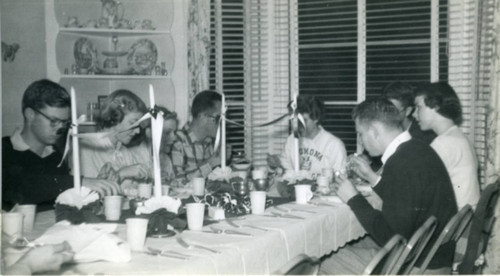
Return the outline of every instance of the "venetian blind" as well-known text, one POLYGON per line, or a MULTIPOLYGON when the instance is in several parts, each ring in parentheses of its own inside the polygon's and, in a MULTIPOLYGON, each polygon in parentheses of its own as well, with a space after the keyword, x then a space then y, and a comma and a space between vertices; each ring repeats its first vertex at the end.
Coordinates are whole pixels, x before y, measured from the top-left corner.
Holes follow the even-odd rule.
MULTIPOLYGON (((228 108, 227 113, 228 118, 241 124, 245 123, 245 103, 244 74, 245 67, 244 64, 244 0, 211 0, 211 29, 210 34, 211 42, 209 72, 209 84, 211 89, 224 93, 225 95, 228 108)), ((231 145, 233 152, 245 152, 245 127, 227 123, 226 126, 227 143, 231 145)))
POLYGON ((403 81, 418 82, 431 80, 431 74, 435 74, 433 79, 447 80, 447 70, 446 40, 447 36, 447 1, 409 0, 396 0, 392 1, 378 0, 319 0, 315 1, 297 0, 298 5, 299 85, 300 93, 317 96, 326 103, 326 119, 323 124, 325 128, 343 140, 349 153, 357 150, 356 135, 350 113, 353 107, 365 98, 380 96, 381 88, 392 81, 403 81), (431 62, 438 68, 431 71, 431 62))
POLYGON ((494 0, 463 0, 461 1, 450 1, 449 12, 450 22, 449 41, 449 82, 458 94, 462 104, 464 119, 462 129, 473 143, 477 154, 480 167, 480 178, 484 181, 484 169, 486 157, 486 134, 487 128, 486 123, 488 100, 491 94, 490 84, 492 49, 493 16, 494 0))
MULTIPOLYGON (((290 82, 291 67, 289 55, 292 50, 290 46, 290 8, 288 0, 247 0, 246 5, 246 21, 247 27, 246 42, 246 93, 248 97, 246 113, 250 119, 249 123, 256 125, 268 122, 286 113, 290 93, 293 88, 290 82)), ((266 165, 266 154, 276 154, 281 152, 289 132, 287 120, 283 120, 278 123, 265 127, 248 128, 246 132, 246 145, 255 166, 266 165)))

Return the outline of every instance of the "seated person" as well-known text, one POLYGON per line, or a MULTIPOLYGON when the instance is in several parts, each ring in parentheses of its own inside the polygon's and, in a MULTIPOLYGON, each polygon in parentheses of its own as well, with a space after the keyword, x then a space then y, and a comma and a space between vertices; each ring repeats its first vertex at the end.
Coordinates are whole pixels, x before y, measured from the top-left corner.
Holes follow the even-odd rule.
POLYGON ((439 135, 431 142, 431 147, 435 150, 442 160, 450 176, 459 209, 469 203, 474 209, 478 202, 480 195, 480 190, 477 173, 478 165, 475 150, 467 138, 458 127, 462 121, 462 111, 459 98, 451 86, 446 83, 432 83, 417 90, 415 102, 416 106, 415 117, 423 130, 432 130, 439 135))
MULTIPOLYGON (((178 122, 176 113, 170 111, 166 108, 162 106, 157 106, 158 109, 163 112, 163 130, 160 148, 160 163, 162 184, 169 185, 175 179, 175 175, 171 159, 171 154, 173 143, 177 140, 176 133, 178 122)), ((148 127, 141 128, 145 130, 145 137, 141 136, 142 140, 138 146, 128 147, 133 154, 142 155, 141 160, 152 159, 152 143, 151 128, 149 125, 149 119, 146 124, 148 127)))
POLYGON ((216 137, 221 111, 221 107, 222 95, 214 91, 206 90, 197 94, 193 101, 191 109, 192 120, 181 129, 176 132, 178 140, 174 142, 171 153, 172 161, 176 177, 185 182, 189 181, 195 177, 207 177, 213 169, 221 164, 220 155, 220 151, 214 152, 214 138, 216 137))
POLYGON ((146 159, 140 158, 149 154, 133 154, 127 147, 131 142, 140 132, 139 126, 130 129, 130 127, 140 119, 147 111, 146 105, 139 97, 129 90, 120 89, 115 91, 108 96, 100 110, 100 115, 97 122, 100 132, 110 133, 100 139, 80 139, 80 146, 81 174, 87 177, 96 177, 116 180, 124 189, 129 188, 135 188, 136 181, 140 181, 144 182, 152 178, 152 157, 146 159))
MULTIPOLYGON (((49 80, 39 80, 30 84, 23 95, 22 104, 22 109, 24 120, 24 126, 20 129, 15 130, 13 136, 2 138, 2 209, 9 210, 16 204, 37 204, 37 212, 53 208, 55 199, 61 192, 74 186, 73 178, 69 173, 67 162, 58 167, 63 155, 52 146, 66 133, 70 123, 70 96, 62 86, 49 80)), ((115 182, 90 178, 82 178, 82 185, 98 192, 102 195, 119 193, 120 187, 115 182)))
MULTIPOLYGON (((444 165, 439 157, 430 146, 422 142, 411 138, 410 134, 402 128, 401 122, 403 117, 399 111, 391 102, 381 99, 364 101, 355 108, 353 112, 357 133, 361 143, 371 156, 381 155, 384 168, 378 183, 373 189, 383 202, 381 211, 373 208, 346 177, 342 175, 336 178, 337 194, 351 209, 368 234, 367 236, 356 243, 347 246, 325 257, 321 265, 321 272, 327 274, 360 274, 379 249, 395 234, 399 234, 408 239, 412 236, 417 229, 431 216, 435 216, 437 220, 437 227, 434 233, 440 233, 451 217, 457 212, 456 203, 450 179, 444 165)), ((434 274, 442 274, 440 269, 450 272, 454 251, 454 245, 450 244, 440 248, 435 257, 430 263, 428 271, 434 274)), ((430 239, 430 245, 435 242, 437 234, 430 239)), ((358 170, 370 170, 369 165, 358 170)), ((426 256, 429 247, 422 253, 426 256)))
POLYGON ((410 83, 404 82, 393 82, 384 87, 382 94, 383 97, 393 103, 400 112, 404 114, 403 125, 404 130, 408 130, 413 139, 419 139, 428 144, 430 144, 437 135, 431 130, 421 130, 418 124, 412 116, 415 107, 414 103, 415 95, 415 91, 418 86, 410 83))
MULTIPOLYGON (((299 95, 297 99, 297 112, 303 115, 305 125, 299 124, 299 154, 300 158, 299 165, 301 170, 309 171, 313 176, 320 175, 323 168, 332 168, 336 171, 344 171, 346 164, 346 150, 343 142, 337 137, 325 130, 321 125, 324 115, 324 108, 323 103, 314 97, 303 95, 299 95)), ((280 156, 276 155, 269 155, 267 160, 268 164, 271 168, 281 167, 286 170, 294 170, 294 136, 292 133, 287 139, 283 150, 280 156)))

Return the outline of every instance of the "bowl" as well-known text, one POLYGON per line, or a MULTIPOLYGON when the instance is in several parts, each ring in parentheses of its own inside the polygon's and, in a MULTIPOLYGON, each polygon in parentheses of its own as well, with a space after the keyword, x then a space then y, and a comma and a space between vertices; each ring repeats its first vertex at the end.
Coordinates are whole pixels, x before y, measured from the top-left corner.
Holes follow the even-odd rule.
POLYGON ((248 170, 250 168, 251 164, 249 163, 239 163, 231 165, 237 170, 248 170))
POLYGON ((266 179, 255 179, 257 180, 253 180, 254 189, 257 191, 267 191, 269 187, 269 181, 266 179))

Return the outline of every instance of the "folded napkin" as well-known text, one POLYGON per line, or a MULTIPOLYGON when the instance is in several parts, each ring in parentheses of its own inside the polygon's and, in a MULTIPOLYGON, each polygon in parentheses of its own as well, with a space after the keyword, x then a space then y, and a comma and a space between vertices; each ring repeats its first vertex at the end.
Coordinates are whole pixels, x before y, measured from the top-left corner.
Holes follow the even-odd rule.
POLYGON ((217 180, 228 181, 230 180, 232 171, 230 167, 226 167, 223 169, 219 167, 216 167, 208 176, 208 180, 213 180, 211 181, 217 180))
POLYGON ((163 208, 172 213, 177 214, 178 210, 181 205, 181 200, 165 195, 164 196, 158 197, 153 197, 145 201, 143 206, 138 206, 136 210, 136 215, 145 214, 150 214, 159 209, 163 208))
POLYGON ((81 187, 79 190, 75 188, 68 189, 58 195, 55 202, 60 204, 77 207, 75 208, 80 209, 84 206, 92 202, 99 200, 99 194, 86 187, 81 187))
POLYGON ((63 192, 57 197, 55 207, 56 221, 61 221, 66 220, 74 224, 79 224, 84 222, 91 223, 101 222, 101 219, 97 216, 102 213, 102 205, 99 199, 99 195, 95 192, 85 187, 81 187, 80 191, 74 188, 70 189, 63 192))
POLYGON ((70 245, 75 253, 73 261, 81 263, 86 262, 105 261, 121 263, 131 261, 131 252, 128 244, 116 236, 112 234, 117 228, 117 224, 101 223, 103 224, 87 224, 73 225, 66 221, 62 221, 57 223, 50 228, 40 237, 34 242, 37 244, 55 244, 67 241, 70 245))

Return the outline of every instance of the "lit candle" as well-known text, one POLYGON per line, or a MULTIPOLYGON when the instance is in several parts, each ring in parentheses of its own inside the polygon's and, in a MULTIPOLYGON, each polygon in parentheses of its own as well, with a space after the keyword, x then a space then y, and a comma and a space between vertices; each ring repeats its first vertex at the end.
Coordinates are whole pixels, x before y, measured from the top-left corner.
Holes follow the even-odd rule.
MULTIPOLYGON (((161 173, 159 159, 159 147, 161 136, 161 131, 158 135, 158 128, 157 130, 158 125, 156 123, 157 118, 152 116, 151 119, 152 146, 153 150, 153 164, 154 186, 154 197, 161 197, 162 193, 161 182, 161 173)), ((155 102, 153 86, 150 83, 149 88, 149 95, 151 109, 155 107, 155 102)), ((157 116, 161 116, 159 113, 157 116)))
POLYGON ((221 111, 221 119, 222 117, 221 124, 221 168, 225 170, 226 164, 226 127, 225 114, 226 110, 225 103, 225 98, 224 94, 222 94, 221 111))
POLYGON ((80 180, 81 182, 80 175, 80 168, 79 147, 79 143, 77 135, 78 134, 77 117, 77 112, 75 92, 74 87, 71 87, 70 93, 71 101, 71 111, 72 129, 71 127, 72 135, 72 147, 73 155, 72 153, 73 166, 73 170, 74 188, 80 190, 81 185, 80 180))

